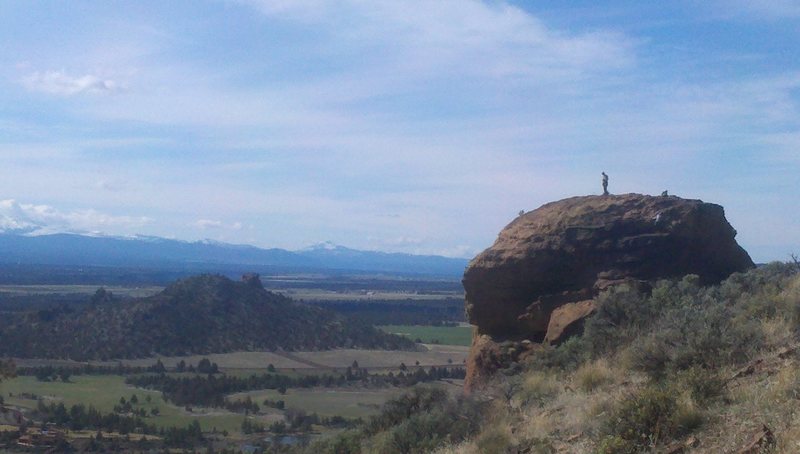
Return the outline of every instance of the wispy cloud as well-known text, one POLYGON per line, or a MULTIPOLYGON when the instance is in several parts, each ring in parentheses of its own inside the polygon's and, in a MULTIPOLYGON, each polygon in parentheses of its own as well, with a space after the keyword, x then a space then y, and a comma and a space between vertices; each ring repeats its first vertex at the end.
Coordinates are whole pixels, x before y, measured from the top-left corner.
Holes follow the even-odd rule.
POLYGON ((241 222, 234 222, 229 224, 218 220, 200 219, 190 224, 194 227, 198 228, 202 230, 224 229, 233 230, 240 230, 244 227, 241 222))
POLYGON ((100 94, 104 94, 116 92, 122 89, 119 83, 109 79, 104 79, 95 75, 89 74, 78 76, 74 76, 60 70, 49 70, 47 71, 37 71, 30 74, 22 79, 22 83, 28 90, 63 96, 70 96, 85 93, 100 94))
POLYGON ((463 76, 526 77, 553 78, 593 73, 629 65, 634 58, 634 42, 626 36, 607 30, 573 33, 551 29, 534 16, 519 8, 503 2, 486 2, 475 0, 442 0, 434 2, 423 0, 398 1, 388 0, 358 1, 308 0, 302 1, 264 0, 243 0, 269 16, 287 19, 300 18, 316 22, 313 27, 320 28, 334 41, 352 48, 366 50, 364 64, 389 63, 405 76, 430 77, 436 74, 450 74, 457 71, 463 76))

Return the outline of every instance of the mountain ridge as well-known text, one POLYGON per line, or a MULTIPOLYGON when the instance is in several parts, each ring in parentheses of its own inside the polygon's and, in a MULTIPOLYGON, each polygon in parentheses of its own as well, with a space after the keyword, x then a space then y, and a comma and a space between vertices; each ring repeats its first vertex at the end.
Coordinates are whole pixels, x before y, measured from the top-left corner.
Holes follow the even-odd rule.
POLYGON ((17 264, 98 266, 129 266, 150 267, 168 265, 172 266, 194 264, 259 266, 327 270, 346 270, 460 276, 466 266, 468 260, 432 255, 419 255, 350 249, 327 242, 324 247, 312 247, 297 251, 291 251, 279 248, 262 248, 250 245, 225 243, 209 240, 193 242, 149 236, 139 237, 92 236, 72 233, 58 233, 42 235, 30 235, 4 232, 0 234, 0 263, 17 264))

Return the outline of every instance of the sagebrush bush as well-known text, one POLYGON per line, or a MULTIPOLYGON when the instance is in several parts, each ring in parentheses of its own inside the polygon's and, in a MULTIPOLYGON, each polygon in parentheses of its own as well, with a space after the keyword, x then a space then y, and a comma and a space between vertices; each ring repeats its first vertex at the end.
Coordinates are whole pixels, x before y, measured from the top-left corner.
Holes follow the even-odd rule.
POLYGON ((367 453, 406 454, 428 453, 448 443, 457 443, 478 432, 484 419, 487 404, 464 396, 453 398, 440 388, 418 387, 405 394, 386 403, 381 413, 373 417, 360 429, 346 431, 336 436, 312 444, 303 452, 316 453, 357 454, 363 452, 367 453))
POLYGON ((764 341, 764 334, 759 323, 755 320, 738 318, 734 309, 719 303, 704 302, 677 309, 673 309, 664 314, 645 339, 635 343, 631 348, 631 364, 634 369, 647 373, 651 377, 659 379, 669 372, 684 370, 697 366, 710 369, 732 364, 744 363, 757 353, 764 341))
POLYGON ((506 424, 502 424, 495 423, 484 429, 476 439, 475 443, 480 453, 496 453, 500 454, 512 452, 514 445, 510 427, 506 424))
POLYGON ((550 369, 562 371, 572 371, 591 358, 591 347, 587 336, 576 336, 568 339, 560 345, 555 347, 545 344, 541 350, 532 358, 529 364, 529 369, 534 370, 546 370, 550 369))
POLYGON ((617 404, 611 416, 606 422, 597 450, 602 453, 632 453, 651 448, 692 431, 702 424, 702 413, 690 402, 685 402, 678 399, 679 393, 675 388, 659 385, 650 385, 625 398, 617 404))
POLYGON ((697 367, 693 367, 679 373, 675 379, 679 388, 687 390, 694 401, 700 405, 705 405, 714 399, 723 395, 726 389, 726 381, 718 371, 697 367))
POLYGON ((653 304, 651 299, 638 288, 625 285, 610 288, 597 298, 597 308, 595 314, 586 321, 584 330, 585 346, 589 348, 593 357, 600 357, 622 345, 629 343, 656 320, 661 309, 653 304))

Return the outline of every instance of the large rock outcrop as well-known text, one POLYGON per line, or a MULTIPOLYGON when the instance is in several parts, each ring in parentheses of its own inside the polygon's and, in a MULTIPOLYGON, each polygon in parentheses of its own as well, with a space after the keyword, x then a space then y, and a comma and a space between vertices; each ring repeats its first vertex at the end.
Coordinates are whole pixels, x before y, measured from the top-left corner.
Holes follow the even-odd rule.
POLYGON ((655 279, 697 274, 703 283, 715 283, 738 271, 743 271, 754 266, 749 256, 735 241, 736 232, 726 220, 722 206, 671 196, 649 196, 637 194, 574 197, 550 203, 520 216, 505 227, 494 244, 471 261, 462 278, 466 293, 466 311, 470 322, 478 327, 476 336, 487 335, 496 341, 524 340, 557 342, 565 335, 578 331, 583 318, 593 311, 592 298, 601 290, 617 283, 628 281, 651 281, 655 279))

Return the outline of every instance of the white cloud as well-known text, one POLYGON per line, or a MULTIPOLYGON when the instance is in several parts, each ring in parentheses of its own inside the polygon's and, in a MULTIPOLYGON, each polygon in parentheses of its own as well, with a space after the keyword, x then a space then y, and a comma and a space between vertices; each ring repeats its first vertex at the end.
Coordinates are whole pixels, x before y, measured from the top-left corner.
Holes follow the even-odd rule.
POLYGON ((200 219, 193 223, 194 226, 201 229, 218 229, 223 227, 223 223, 221 221, 204 219, 200 219))
POLYGON ((243 224, 239 221, 228 224, 218 220, 200 219, 191 224, 191 226, 198 228, 202 230, 220 229, 235 230, 240 230, 243 228, 243 224))
POLYGON ((0 200, 0 231, 13 233, 43 234, 64 232, 77 233, 106 233, 117 233, 121 230, 137 229, 153 222, 150 217, 117 216, 99 212, 93 209, 89 209, 70 211, 61 211, 50 206, 19 203, 11 198, 6 200, 0 200))
POLYGON ((73 76, 61 71, 48 70, 50 71, 36 71, 22 79, 22 83, 28 90, 63 96, 70 96, 83 93, 91 93, 95 94, 110 93, 118 91, 122 88, 117 82, 109 79, 104 79, 94 75, 88 74, 80 76, 73 76))

